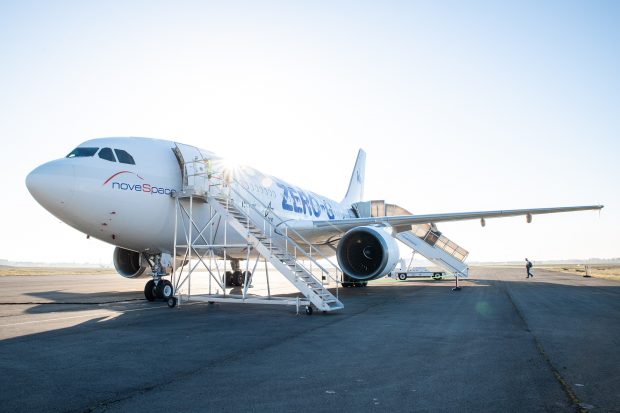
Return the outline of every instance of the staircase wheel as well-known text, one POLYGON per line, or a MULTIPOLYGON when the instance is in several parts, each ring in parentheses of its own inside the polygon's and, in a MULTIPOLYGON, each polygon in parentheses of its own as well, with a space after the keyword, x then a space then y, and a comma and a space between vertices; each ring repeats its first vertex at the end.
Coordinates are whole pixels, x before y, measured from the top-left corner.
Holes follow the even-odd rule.
POLYGON ((178 302, 176 297, 171 297, 167 299, 167 304, 169 308, 175 308, 178 302))
POLYGON ((307 307, 306 305, 305 311, 306 315, 312 315, 313 311, 313 310, 312 306, 308 305, 307 307))
POLYGON ((403 273, 399 273, 398 275, 398 279, 402 281, 403 281, 407 279, 407 274, 403 273))

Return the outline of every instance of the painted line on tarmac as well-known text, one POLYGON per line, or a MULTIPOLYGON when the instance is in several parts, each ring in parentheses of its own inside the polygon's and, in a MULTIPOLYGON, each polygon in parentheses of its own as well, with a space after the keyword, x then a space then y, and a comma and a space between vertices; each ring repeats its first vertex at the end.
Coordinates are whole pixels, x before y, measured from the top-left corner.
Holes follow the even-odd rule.
POLYGON ((29 324, 43 323, 47 322, 68 320, 72 319, 102 316, 121 313, 122 314, 130 312, 149 310, 163 308, 167 307, 167 305, 162 305, 160 306, 143 308, 135 309, 131 309, 123 311, 115 312, 107 311, 107 313, 87 314, 80 315, 68 317, 52 318, 53 319, 38 320, 26 321, 17 323, 7 324, 0 325, 0 327, 8 327, 29 324))

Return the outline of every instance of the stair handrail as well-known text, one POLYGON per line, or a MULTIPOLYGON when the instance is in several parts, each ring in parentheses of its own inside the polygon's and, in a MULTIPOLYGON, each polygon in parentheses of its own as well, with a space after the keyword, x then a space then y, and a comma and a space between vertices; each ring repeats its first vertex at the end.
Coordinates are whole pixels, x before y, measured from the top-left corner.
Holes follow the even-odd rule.
MULTIPOLYGON (((282 235, 289 239, 294 248, 311 261, 314 262, 321 272, 327 275, 332 281, 336 282, 338 289, 338 274, 343 271, 336 265, 317 248, 292 227, 272 210, 271 210, 270 214, 279 220, 279 225, 285 226, 286 233, 282 235), (321 258, 325 260, 334 267, 336 274, 336 279, 331 275, 330 271, 326 269, 311 256, 296 242, 288 236, 289 229, 291 231, 309 247, 311 251, 315 251, 321 258)), ((227 185, 228 188, 241 198, 241 201, 243 201, 257 213, 261 216, 261 211, 259 210, 240 193, 236 188, 231 185, 227 185)), ((233 179, 231 183, 235 183, 254 198, 258 204, 267 209, 269 207, 266 205, 250 191, 245 188, 238 180, 233 179)), ((264 221, 268 223, 274 230, 278 229, 276 225, 265 217, 264 221)), ((301 264, 298 264, 311 274, 313 274, 301 264)))

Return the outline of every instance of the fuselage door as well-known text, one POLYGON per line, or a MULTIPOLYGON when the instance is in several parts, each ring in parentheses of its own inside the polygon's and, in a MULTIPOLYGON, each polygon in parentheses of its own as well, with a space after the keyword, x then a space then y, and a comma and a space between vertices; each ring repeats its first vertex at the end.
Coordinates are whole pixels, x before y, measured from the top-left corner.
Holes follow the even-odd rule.
POLYGON ((179 143, 175 143, 173 150, 181 168, 183 183, 183 193, 193 193, 194 195, 203 196, 207 193, 209 185, 209 176, 211 173, 211 160, 205 157, 201 151, 196 147, 179 143))

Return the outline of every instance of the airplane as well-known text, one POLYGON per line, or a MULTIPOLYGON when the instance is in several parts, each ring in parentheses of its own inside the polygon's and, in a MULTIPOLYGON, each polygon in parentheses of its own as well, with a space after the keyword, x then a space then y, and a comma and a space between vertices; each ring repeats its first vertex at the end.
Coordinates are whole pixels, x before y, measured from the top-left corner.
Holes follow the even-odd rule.
MULTIPOLYGON (((586 210, 600 210, 604 205, 465 212, 420 215, 364 216, 357 208, 363 201, 366 153, 360 148, 344 199, 338 202, 247 166, 233 167, 224 159, 211 152, 174 141, 132 137, 115 137, 88 140, 80 144, 65 157, 48 162, 35 168, 26 178, 26 186, 36 201, 57 218, 81 232, 114 246, 113 261, 118 274, 127 278, 141 277, 149 266, 152 278, 145 287, 145 296, 150 302, 157 298, 169 299, 174 293, 172 283, 162 278, 174 257, 175 245, 183 243, 183 234, 178 234, 175 241, 175 197, 182 194, 187 183, 189 167, 199 168, 202 174, 194 173, 194 177, 201 176, 208 191, 221 194, 227 185, 235 184, 264 206, 266 216, 271 212, 282 220, 276 225, 285 225, 327 257, 335 255, 343 274, 342 286, 365 286, 368 281, 382 277, 391 272, 401 258, 395 237, 400 232, 410 230, 414 225, 477 219, 484 225, 488 218, 525 216, 530 223, 533 215, 586 210)), ((239 262, 248 258, 247 251, 222 253, 221 249, 214 248, 215 252, 229 261, 235 275, 227 273, 227 283, 240 275, 239 262)), ((193 213, 200 227, 209 223, 212 213, 208 203, 193 203, 193 213)), ((245 240, 241 234, 230 230, 217 232, 213 245, 223 244, 222 234, 228 233, 227 243, 240 244, 245 240)))

